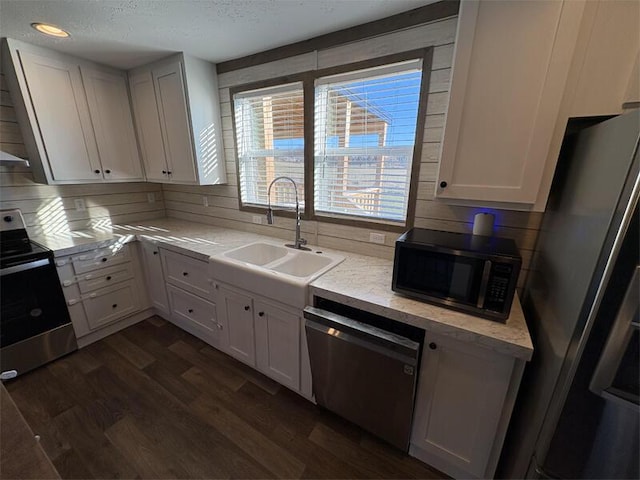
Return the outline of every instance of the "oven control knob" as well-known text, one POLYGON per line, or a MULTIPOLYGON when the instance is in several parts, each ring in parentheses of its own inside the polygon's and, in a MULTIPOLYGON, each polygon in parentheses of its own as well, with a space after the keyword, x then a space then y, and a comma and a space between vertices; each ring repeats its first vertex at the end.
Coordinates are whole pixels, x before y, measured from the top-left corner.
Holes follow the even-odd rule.
POLYGON ((6 222, 12 222, 13 220, 13 216, 9 215, 7 215, 3 217, 3 220, 6 222))

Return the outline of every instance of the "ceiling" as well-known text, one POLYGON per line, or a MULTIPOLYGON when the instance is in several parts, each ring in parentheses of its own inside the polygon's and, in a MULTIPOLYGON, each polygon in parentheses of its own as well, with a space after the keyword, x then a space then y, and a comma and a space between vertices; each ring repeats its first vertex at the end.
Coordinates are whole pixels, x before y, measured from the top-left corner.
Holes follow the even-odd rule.
POLYGON ((389 16, 428 4, 435 0, 0 0, 0 30, 2 37, 8 37, 47 47, 116 67, 126 69, 144 64, 177 51, 181 51, 216 63, 256 53, 389 16), (69 39, 57 39, 44 36, 30 27, 31 22, 51 23, 72 33, 69 39))

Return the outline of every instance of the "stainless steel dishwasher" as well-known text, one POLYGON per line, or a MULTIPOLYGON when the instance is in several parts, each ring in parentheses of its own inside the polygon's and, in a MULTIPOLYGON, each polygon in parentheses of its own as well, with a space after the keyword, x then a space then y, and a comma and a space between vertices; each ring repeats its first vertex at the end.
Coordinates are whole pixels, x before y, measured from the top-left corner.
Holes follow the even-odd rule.
POLYGON ((312 373, 313 391, 317 403, 403 450, 407 451, 409 443, 419 362, 424 335, 423 330, 386 319, 323 299, 316 299, 314 307, 306 307, 304 311, 306 333, 312 373))

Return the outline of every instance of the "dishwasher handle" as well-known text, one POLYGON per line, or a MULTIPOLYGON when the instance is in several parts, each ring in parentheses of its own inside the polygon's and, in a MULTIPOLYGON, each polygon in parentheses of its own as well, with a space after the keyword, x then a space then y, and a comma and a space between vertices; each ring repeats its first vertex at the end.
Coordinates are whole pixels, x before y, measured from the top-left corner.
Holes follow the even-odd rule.
POLYGON ((331 336, 350 342, 355 343, 365 348, 376 351, 387 356, 393 357, 412 365, 417 365, 420 353, 420 344, 407 338, 326 310, 308 306, 304 310, 303 314, 306 321, 306 327, 331 336))

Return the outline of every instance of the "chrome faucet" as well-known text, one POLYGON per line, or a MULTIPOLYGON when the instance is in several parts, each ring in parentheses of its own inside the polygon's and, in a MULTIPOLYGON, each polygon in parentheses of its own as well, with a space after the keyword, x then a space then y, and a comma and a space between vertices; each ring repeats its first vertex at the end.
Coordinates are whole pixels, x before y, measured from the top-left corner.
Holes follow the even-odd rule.
POLYGON ((293 184, 295 193, 296 215, 296 220, 295 239, 294 244, 287 244, 284 246, 301 250, 309 250, 311 249, 303 246, 307 244, 307 240, 301 238, 300 229, 301 224, 299 203, 296 183, 292 178, 285 176, 280 176, 273 179, 269 185, 267 194, 268 196, 267 222, 269 225, 273 225, 273 212, 270 201, 270 194, 273 184, 280 180, 288 180, 293 184))

